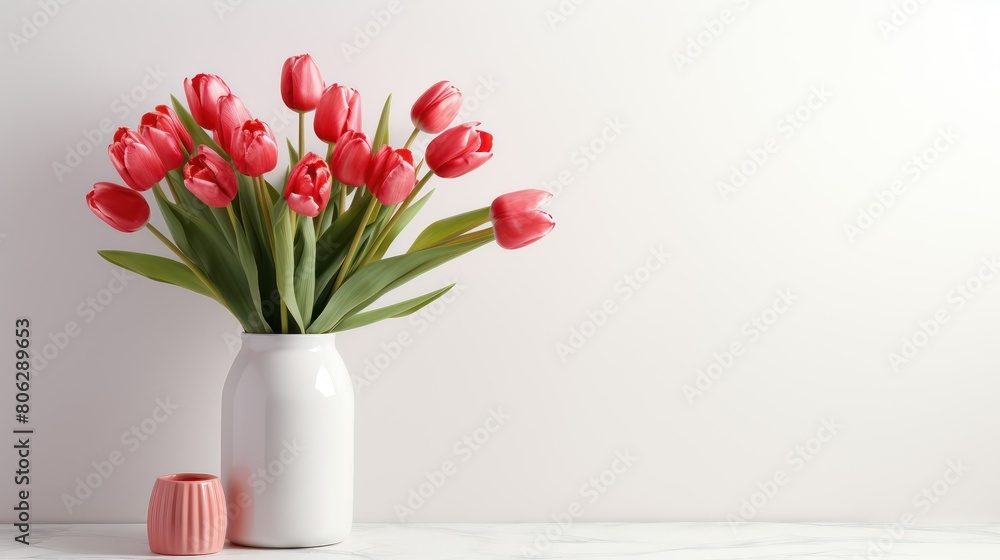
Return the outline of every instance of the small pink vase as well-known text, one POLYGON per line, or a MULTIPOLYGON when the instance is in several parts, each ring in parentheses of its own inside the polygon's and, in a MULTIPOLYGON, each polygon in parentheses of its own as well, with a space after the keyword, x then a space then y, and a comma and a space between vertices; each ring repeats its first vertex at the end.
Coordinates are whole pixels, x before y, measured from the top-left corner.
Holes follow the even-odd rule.
POLYGON ((190 473, 160 475, 155 482, 150 499, 147 518, 147 533, 150 550, 154 553, 168 555, 201 555, 219 552, 224 546, 227 527, 227 517, 226 502, 219 477, 210 474, 190 473))

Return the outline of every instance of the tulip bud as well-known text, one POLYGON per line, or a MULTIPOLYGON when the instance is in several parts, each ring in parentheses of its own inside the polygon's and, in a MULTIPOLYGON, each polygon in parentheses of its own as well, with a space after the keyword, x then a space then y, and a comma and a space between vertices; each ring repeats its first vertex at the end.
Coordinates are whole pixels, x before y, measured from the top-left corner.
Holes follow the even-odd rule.
POLYGON ((95 183, 93 188, 86 196, 87 204, 96 216, 117 230, 127 233, 131 233, 143 228, 148 221, 150 214, 150 208, 144 197, 139 193, 123 186, 108 182, 95 183))
POLYGON ((404 201, 416 185, 416 177, 412 154, 408 149, 393 149, 386 145, 381 147, 372 159, 368 174, 368 188, 377 199, 384 205, 394 205, 404 201))
POLYGON ((260 176, 269 171, 273 170, 277 164, 278 154, 277 144, 269 125, 257 119, 247 121, 237 128, 231 142, 231 155, 236 169, 245 175, 253 177, 260 176))
POLYGON ((458 88, 447 81, 442 81, 433 85, 420 96, 412 106, 410 116, 414 127, 426 133, 436 134, 447 128, 461 110, 462 95, 458 88))
POLYGON ((237 178, 234 170, 220 155, 203 143, 198 149, 197 153, 190 158, 183 170, 184 184, 199 200, 209 206, 217 208, 224 208, 235 198, 238 188, 237 178))
POLYGON ((440 177, 445 178, 452 178, 461 176, 479 167, 492 157, 491 153, 493 138, 491 134, 477 129, 481 122, 468 122, 447 130, 432 140, 426 149, 425 158, 428 167, 440 177))
POLYGON ((367 182, 367 172, 372 159, 372 149, 369 139, 364 133, 355 131, 347 131, 340 137, 332 154, 330 163, 333 174, 341 184, 359 188, 367 182))
POLYGON ((326 162, 315 153, 309 152, 300 160, 290 172, 284 195, 290 209, 300 214, 311 217, 316 217, 325 209, 329 200, 332 181, 332 175, 326 162))
POLYGON ((490 210, 490 219, 494 221, 519 213, 535 210, 541 207, 553 197, 552 193, 538 189, 526 189, 505 194, 496 198, 491 205, 490 210))
POLYGON ((152 148, 145 144, 141 136, 137 132, 124 127, 117 129, 113 136, 113 142, 108 148, 109 156, 114 166, 128 186, 139 191, 147 190, 165 177, 166 171, 160 158, 152 148))
POLYGON ((301 112, 311 111, 316 108, 323 93, 325 85, 318 67, 309 53, 288 58, 283 65, 281 75, 281 95, 285 105, 294 111, 301 112))
POLYGON ((158 156, 166 169, 171 170, 180 167, 184 162, 185 155, 182 149, 186 149, 188 153, 193 149, 193 142, 188 132, 181 124, 173 110, 165 105, 158 105, 153 112, 145 113, 140 121, 139 132, 145 144, 152 148, 158 156))
POLYGON ((344 86, 333 84, 324 91, 319 101, 314 118, 314 131, 321 140, 329 144, 337 141, 348 130, 361 131, 361 102, 359 93, 354 89, 344 86))
POLYGON ((232 155, 230 144, 237 128, 244 124, 247 121, 252 119, 251 115, 240 98, 232 94, 219 97, 218 104, 218 125, 214 135, 215 141, 223 150, 232 155))
POLYGON ((505 249, 517 249, 533 243, 548 234, 555 226, 554 218, 548 213, 538 209, 551 198, 553 194, 537 189, 529 189, 505 194, 495 199, 490 208, 490 215, 497 244, 505 249))
POLYGON ((215 130, 218 125, 218 101, 219 97, 230 94, 230 90, 226 83, 216 74, 197 74, 193 79, 186 78, 184 82, 185 93, 192 116, 199 125, 210 130, 215 130))

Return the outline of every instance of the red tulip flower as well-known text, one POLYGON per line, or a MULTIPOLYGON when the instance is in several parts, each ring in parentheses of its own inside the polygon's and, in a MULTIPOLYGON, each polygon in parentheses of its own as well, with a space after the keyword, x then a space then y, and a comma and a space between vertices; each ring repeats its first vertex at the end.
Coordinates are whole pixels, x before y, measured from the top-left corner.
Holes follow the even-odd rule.
POLYGON ((404 201, 414 188, 416 183, 416 177, 412 153, 407 149, 393 149, 387 145, 381 147, 372 159, 368 174, 368 188, 377 199, 384 205, 394 205, 404 201))
POLYGON ((505 194, 495 199, 490 208, 490 215, 497 244, 505 249, 517 249, 533 243, 548 234, 556 226, 551 214, 538 209, 552 197, 551 193, 536 189, 529 189, 505 194))
POLYGON ((492 157, 491 153, 493 138, 491 134, 477 129, 481 122, 468 122, 447 130, 432 140, 426 150, 425 157, 428 167, 440 177, 445 178, 452 178, 461 176, 479 167, 492 157))
POLYGON ((462 94, 458 89, 448 81, 442 81, 433 85, 420 96, 412 106, 410 116, 414 127, 426 133, 436 134, 446 129, 461 110, 462 94))
POLYGON ((220 155, 203 143, 198 149, 197 153, 190 158, 183 170, 184 184, 199 200, 209 206, 217 208, 224 208, 235 198, 238 188, 237 178, 234 170, 220 155))
POLYGON ((145 144, 151 147, 158 156, 167 170, 176 169, 184 163, 185 149, 189 154, 193 147, 193 143, 189 133, 183 126, 172 109, 165 105, 158 105, 153 112, 145 113, 140 121, 139 132, 145 144))
POLYGON ((232 94, 228 94, 219 98, 218 103, 218 125, 215 132, 215 138, 216 142, 223 150, 232 155, 230 144, 235 133, 235 131, 247 121, 252 119, 251 115, 240 98, 232 94))
POLYGON ((294 111, 301 112, 311 111, 317 107, 319 100, 325 89, 325 85, 317 65, 309 54, 304 54, 288 58, 283 65, 281 75, 281 95, 285 105, 294 111))
POLYGON ((269 171, 273 170, 277 164, 278 154, 278 147, 274 136, 269 126, 265 123, 257 119, 251 119, 242 124, 235 132, 230 145, 233 162, 237 170, 250 177, 260 176, 269 171))
POLYGON ((190 79, 186 78, 184 82, 185 93, 192 116, 199 125, 210 130, 215 130, 218 125, 218 99, 222 96, 232 93, 227 85, 218 75, 201 73, 190 79))
POLYGON ((332 180, 331 172, 326 162, 315 153, 309 152, 299 161, 291 171, 287 183, 284 195, 290 209, 300 214, 311 217, 316 217, 326 208, 330 195, 332 180))
POLYGON ((334 143, 348 130, 361 131, 361 102, 359 93, 352 88, 333 84, 324 91, 319 101, 314 118, 314 130, 317 136, 326 143, 334 143))
POLYGON ((166 170, 159 156, 149 145, 145 144, 141 136, 137 132, 124 127, 117 129, 113 136, 113 142, 108 148, 109 156, 114 166, 128 186, 139 191, 147 190, 165 177, 166 170))
POLYGON ((115 229, 127 233, 131 233, 143 228, 148 221, 150 214, 150 208, 144 197, 134 190, 109 182, 101 182, 95 184, 92 190, 86 194, 86 198, 88 205, 95 215, 115 229))
POLYGON ((359 188, 367 182, 367 174, 372 158, 372 149, 370 141, 364 133, 355 131, 346 131, 338 140, 331 157, 332 173, 341 184, 359 188))

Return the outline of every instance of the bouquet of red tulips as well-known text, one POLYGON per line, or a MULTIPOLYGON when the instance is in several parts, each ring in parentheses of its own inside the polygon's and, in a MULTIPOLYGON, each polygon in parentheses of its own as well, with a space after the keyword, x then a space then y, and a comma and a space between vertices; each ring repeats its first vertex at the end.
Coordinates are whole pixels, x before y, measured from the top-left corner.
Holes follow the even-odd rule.
POLYGON ((499 196, 491 205, 432 222, 403 254, 385 257, 395 239, 427 202, 433 191, 418 195, 432 177, 456 178, 476 169, 491 158, 492 136, 473 121, 448 128, 461 108, 461 91, 445 80, 430 87, 411 107, 414 130, 402 148, 390 147, 388 125, 391 94, 371 138, 363 132, 359 92, 339 84, 326 86, 311 55, 289 57, 281 71, 281 93, 284 103, 299 115, 298 144, 287 141, 290 164, 281 184, 264 178, 277 166, 279 146, 269 126, 253 116, 219 76, 202 73, 184 81, 188 108, 172 97, 172 108, 162 104, 142 117, 137 130, 119 127, 107 152, 126 185, 98 182, 86 196, 91 211, 114 228, 127 233, 146 228, 173 252, 177 260, 155 255, 112 250, 98 252, 110 262, 154 280, 186 288, 220 302, 252 333, 326 333, 359 327, 383 319, 411 314, 447 292, 452 286, 376 309, 368 309, 380 297, 424 272, 495 240, 504 249, 520 248, 542 238, 555 226, 551 216, 538 208, 552 196, 542 190, 523 190, 499 196), (314 134, 327 145, 325 157, 305 150, 305 115, 313 110, 314 134), (170 235, 149 224, 150 207, 143 193, 150 190, 170 235), (419 164, 409 148, 420 132, 437 135, 429 143, 419 164))

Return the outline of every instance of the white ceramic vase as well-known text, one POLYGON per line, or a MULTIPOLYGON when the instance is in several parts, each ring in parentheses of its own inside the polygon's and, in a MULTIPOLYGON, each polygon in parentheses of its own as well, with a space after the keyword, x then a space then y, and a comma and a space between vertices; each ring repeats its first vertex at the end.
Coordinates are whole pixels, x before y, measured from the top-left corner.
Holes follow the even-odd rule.
POLYGON ((312 335, 242 334, 242 345, 225 382, 222 404, 222 482, 226 496, 228 513, 228 539, 235 544, 257 547, 286 548, 320 546, 342 542, 351 530, 353 502, 354 394, 350 377, 334 343, 334 334, 312 335))

